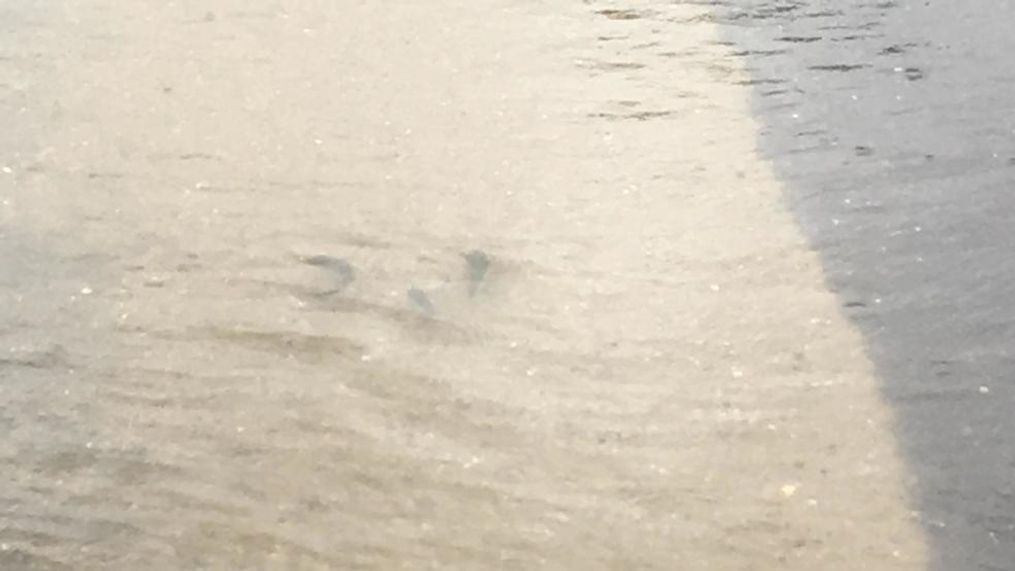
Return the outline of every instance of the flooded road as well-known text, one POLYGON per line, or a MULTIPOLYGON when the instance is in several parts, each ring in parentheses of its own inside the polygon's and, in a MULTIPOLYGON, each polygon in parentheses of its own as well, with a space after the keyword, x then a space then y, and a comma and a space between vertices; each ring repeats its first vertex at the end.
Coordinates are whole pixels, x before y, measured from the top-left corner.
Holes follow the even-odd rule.
POLYGON ((864 336, 898 420, 899 440, 920 498, 915 506, 934 553, 934 570, 1011 569, 1015 566, 1015 396, 1012 379, 1015 298, 1011 289, 1015 166, 1015 66, 1007 55, 1015 48, 1015 39, 1001 23, 1015 16, 1011 3, 986 0, 953 5, 917 2, 797 2, 742 2, 716 10, 729 48, 744 56, 751 71, 753 107, 763 125, 762 150, 788 185, 788 200, 821 256, 831 288, 864 336))
POLYGON ((0 449, 0 567, 7 569, 927 569, 938 545, 921 512, 929 480, 913 460, 921 444, 912 415, 884 387, 880 348, 844 296, 820 234, 802 232, 784 197, 799 188, 778 153, 764 147, 777 122, 756 118, 758 78, 752 55, 739 53, 713 5, 581 2, 561 6, 502 0, 383 3, 221 0, 215 2, 3 4, 0 46, 0 111, 8 128, 0 138, 0 348, 0 417, 8 433, 0 449))

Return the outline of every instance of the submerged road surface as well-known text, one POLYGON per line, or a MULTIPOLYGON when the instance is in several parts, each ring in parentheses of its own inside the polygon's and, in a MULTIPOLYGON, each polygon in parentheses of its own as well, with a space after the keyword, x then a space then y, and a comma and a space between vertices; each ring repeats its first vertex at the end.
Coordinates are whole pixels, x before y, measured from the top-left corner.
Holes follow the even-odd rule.
MULTIPOLYGON (((897 306, 899 289, 878 284, 847 298, 835 263, 826 279, 829 247, 856 235, 804 234, 784 199, 798 188, 764 147, 772 123, 754 118, 759 77, 750 55, 738 54, 713 7, 697 4, 482 0, 439 2, 327 2, 316 0, 96 3, 73 0, 59 3, 6 2, 0 11, 0 379, 0 569, 537 569, 784 570, 927 569, 939 545, 924 513, 938 482, 917 460, 940 431, 898 403, 919 401, 883 382, 892 367, 856 312, 897 306)), ((936 398, 973 403, 1009 394, 988 375, 936 398)), ((1004 437, 971 422, 967 449, 1000 452, 1004 437)), ((856 138, 857 161, 878 161, 880 142, 856 138)), ((923 148, 944 178, 961 159, 923 148)), ((956 377, 981 362, 951 356, 939 367, 956 377)), ((938 227, 941 242, 962 236, 938 227)))

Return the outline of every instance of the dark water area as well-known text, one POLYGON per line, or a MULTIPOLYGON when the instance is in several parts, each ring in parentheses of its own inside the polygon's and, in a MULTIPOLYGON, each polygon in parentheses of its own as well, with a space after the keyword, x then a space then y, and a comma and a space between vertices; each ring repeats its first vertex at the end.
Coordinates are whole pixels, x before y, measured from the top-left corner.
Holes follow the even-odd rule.
POLYGON ((969 2, 731 1, 714 8, 730 50, 745 60, 750 69, 754 109, 763 131, 758 145, 788 186, 787 200, 824 263, 830 287, 840 296, 844 310, 864 334, 883 383, 884 396, 897 412, 899 446, 909 465, 914 500, 938 570, 1015 569, 1015 270, 1015 119, 1014 2, 978 0, 969 2))

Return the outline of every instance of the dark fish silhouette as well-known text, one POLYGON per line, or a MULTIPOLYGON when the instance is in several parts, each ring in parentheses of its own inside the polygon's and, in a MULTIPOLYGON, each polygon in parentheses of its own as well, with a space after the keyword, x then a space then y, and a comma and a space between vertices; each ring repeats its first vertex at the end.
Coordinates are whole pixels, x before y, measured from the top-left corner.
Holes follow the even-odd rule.
POLYGON ((407 298, 411 306, 428 316, 432 315, 434 312, 434 307, 426 293, 422 290, 412 285, 407 291, 407 298))
POLYGON ((479 288, 487 273, 491 263, 489 256, 485 253, 479 250, 473 250, 462 255, 466 262, 469 282, 469 292, 470 296, 475 295, 479 288))
POLYGON ((336 293, 342 291, 355 280, 355 270, 348 262, 343 259, 327 255, 315 255, 301 258, 302 263, 321 268, 333 274, 336 279, 336 287, 324 293, 336 293))

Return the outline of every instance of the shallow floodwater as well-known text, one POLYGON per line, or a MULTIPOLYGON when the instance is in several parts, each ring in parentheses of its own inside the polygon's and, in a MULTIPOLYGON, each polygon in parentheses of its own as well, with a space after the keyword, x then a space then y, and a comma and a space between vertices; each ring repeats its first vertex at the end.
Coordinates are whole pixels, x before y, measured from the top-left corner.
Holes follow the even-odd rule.
MULTIPOLYGON (((841 283, 820 233, 802 234, 783 199, 811 159, 784 169, 782 149, 765 156, 773 114, 749 103, 766 81, 751 53, 723 34, 721 9, 707 4, 576 2, 558 6, 502 0, 462 2, 184 1, 165 3, 6 3, 0 10, 0 344, 0 464, 0 567, 12 569, 536 569, 924 569, 933 535, 920 511, 928 481, 911 417, 869 361, 882 347, 862 320, 848 321, 871 296, 828 291, 841 283)), ((857 141, 851 160, 877 160, 879 144, 857 141)))
POLYGON ((736 2, 717 10, 729 47, 744 56, 751 71, 754 109, 763 123, 762 150, 788 184, 788 200, 823 259, 830 285, 865 337, 882 379, 884 393, 898 413, 900 442, 919 492, 918 508, 940 570, 1009 569, 1015 560, 1015 406, 1012 373, 1015 298, 1011 289, 1015 167, 1015 96, 1015 68, 1010 57, 1015 39, 1003 23, 1015 16, 1011 3, 987 0, 956 5, 927 2, 736 2))

